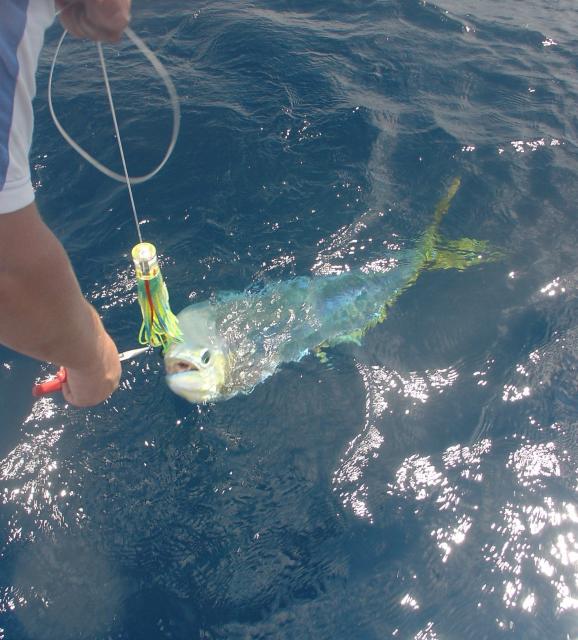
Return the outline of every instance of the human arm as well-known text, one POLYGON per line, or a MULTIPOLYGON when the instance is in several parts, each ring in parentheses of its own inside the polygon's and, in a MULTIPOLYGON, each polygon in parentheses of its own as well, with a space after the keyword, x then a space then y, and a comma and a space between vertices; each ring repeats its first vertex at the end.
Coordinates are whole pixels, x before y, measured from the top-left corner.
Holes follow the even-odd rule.
POLYGON ((56 0, 56 5, 60 11, 60 19, 64 27, 74 35, 81 38, 86 38, 97 41, 115 42, 119 40, 130 19, 131 0, 56 0))
POLYGON ((95 310, 84 298, 64 249, 39 216, 36 207, 33 203, 16 212, 0 215, 0 343, 29 356, 63 365, 67 370, 67 380, 62 389, 67 401, 78 406, 88 406, 97 404, 107 398, 118 386, 121 370, 118 354, 115 344, 105 330, 95 310))

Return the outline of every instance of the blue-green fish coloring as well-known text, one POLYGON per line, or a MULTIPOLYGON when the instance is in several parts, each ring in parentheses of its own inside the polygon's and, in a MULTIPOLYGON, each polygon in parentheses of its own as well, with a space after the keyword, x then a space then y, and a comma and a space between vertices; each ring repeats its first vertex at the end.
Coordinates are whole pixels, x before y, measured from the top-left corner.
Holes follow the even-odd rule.
POLYGON ((359 342, 366 331, 384 319, 388 309, 404 291, 415 282, 421 272, 427 269, 453 268, 462 269, 470 265, 493 259, 498 254, 488 255, 486 242, 467 239, 443 242, 438 236, 440 222, 459 186, 459 179, 454 179, 447 194, 437 205, 433 222, 413 248, 391 252, 387 257, 387 271, 375 271, 362 268, 328 276, 302 276, 264 286, 261 290, 218 294, 209 300, 191 305, 177 315, 184 341, 172 343, 164 354, 168 385, 177 394, 194 403, 200 403, 227 399, 241 393, 248 394, 258 384, 273 374, 282 363, 299 361, 307 354, 344 342, 359 342))

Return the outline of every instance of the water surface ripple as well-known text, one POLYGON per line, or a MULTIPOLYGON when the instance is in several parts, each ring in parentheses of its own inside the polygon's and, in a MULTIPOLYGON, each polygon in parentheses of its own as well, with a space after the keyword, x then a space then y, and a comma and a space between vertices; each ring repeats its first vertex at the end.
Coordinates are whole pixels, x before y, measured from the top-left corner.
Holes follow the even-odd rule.
MULTIPOLYGON (((576 226, 578 18, 571 0, 487 1, 339 0, 319 6, 304 1, 146 2, 134 7, 134 27, 160 55, 176 82, 183 106, 182 133, 173 158, 159 177, 135 190, 144 236, 158 245, 175 309, 223 290, 238 290, 300 275, 326 275, 357 267, 380 269, 384 250, 409 246, 429 224, 435 204, 456 175, 463 183, 441 228, 446 238, 481 237, 504 251, 504 260, 466 270, 426 272, 361 344, 330 349, 326 365, 313 356, 283 368, 249 394, 218 405, 192 406, 171 395, 164 383, 161 363, 154 355, 126 363, 121 388, 107 404, 81 412, 53 398, 31 402, 29 384, 50 369, 0 349, 0 640, 377 639, 454 640, 572 638, 578 636, 578 398, 578 240, 576 226)), ((69 250, 83 287, 123 349, 135 346, 138 316, 127 258, 135 237, 126 193, 73 155, 52 127, 46 105, 47 69, 59 32, 51 29, 40 69, 33 171, 41 211, 69 250)), ((131 173, 143 174, 160 159, 170 133, 170 106, 159 79, 127 43, 106 50, 131 173)), ((93 47, 68 41, 57 71, 54 102, 71 134, 118 171, 119 161, 93 47)))

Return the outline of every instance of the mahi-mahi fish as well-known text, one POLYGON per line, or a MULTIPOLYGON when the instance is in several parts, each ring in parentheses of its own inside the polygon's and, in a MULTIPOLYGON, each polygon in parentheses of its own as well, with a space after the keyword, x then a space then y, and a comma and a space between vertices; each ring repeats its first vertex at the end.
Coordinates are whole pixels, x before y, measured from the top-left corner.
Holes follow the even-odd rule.
POLYGON ((465 238, 455 241, 443 241, 439 236, 440 223, 461 183, 456 177, 435 209, 432 223, 412 248, 393 251, 388 254, 387 270, 375 271, 361 268, 327 276, 303 276, 265 285, 260 290, 217 294, 208 300, 190 305, 177 315, 184 340, 170 344, 164 356, 167 382, 172 391, 193 403, 202 403, 227 399, 241 393, 250 393, 255 386, 273 374, 282 363, 296 362, 312 351, 323 357, 324 349, 345 342, 359 343, 366 331, 385 319, 387 311, 404 291, 416 281, 421 272, 428 269, 463 268, 496 258, 497 253, 489 251, 486 242, 465 238))

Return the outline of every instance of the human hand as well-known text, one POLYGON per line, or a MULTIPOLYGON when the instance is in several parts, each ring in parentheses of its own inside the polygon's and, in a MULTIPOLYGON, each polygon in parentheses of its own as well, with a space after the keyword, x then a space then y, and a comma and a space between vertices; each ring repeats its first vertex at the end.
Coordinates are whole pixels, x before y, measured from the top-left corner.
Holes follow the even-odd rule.
POLYGON ((118 387, 121 373, 121 366, 117 349, 115 344, 108 334, 103 331, 100 341, 99 357, 86 368, 80 369, 66 368, 66 380, 62 386, 62 394, 69 403, 79 407, 84 407, 96 405, 107 399, 118 387))
POLYGON ((80 38, 86 38, 96 41, 117 42, 121 37, 130 20, 131 0, 56 0, 57 7, 61 10, 60 19, 65 29, 80 38))

